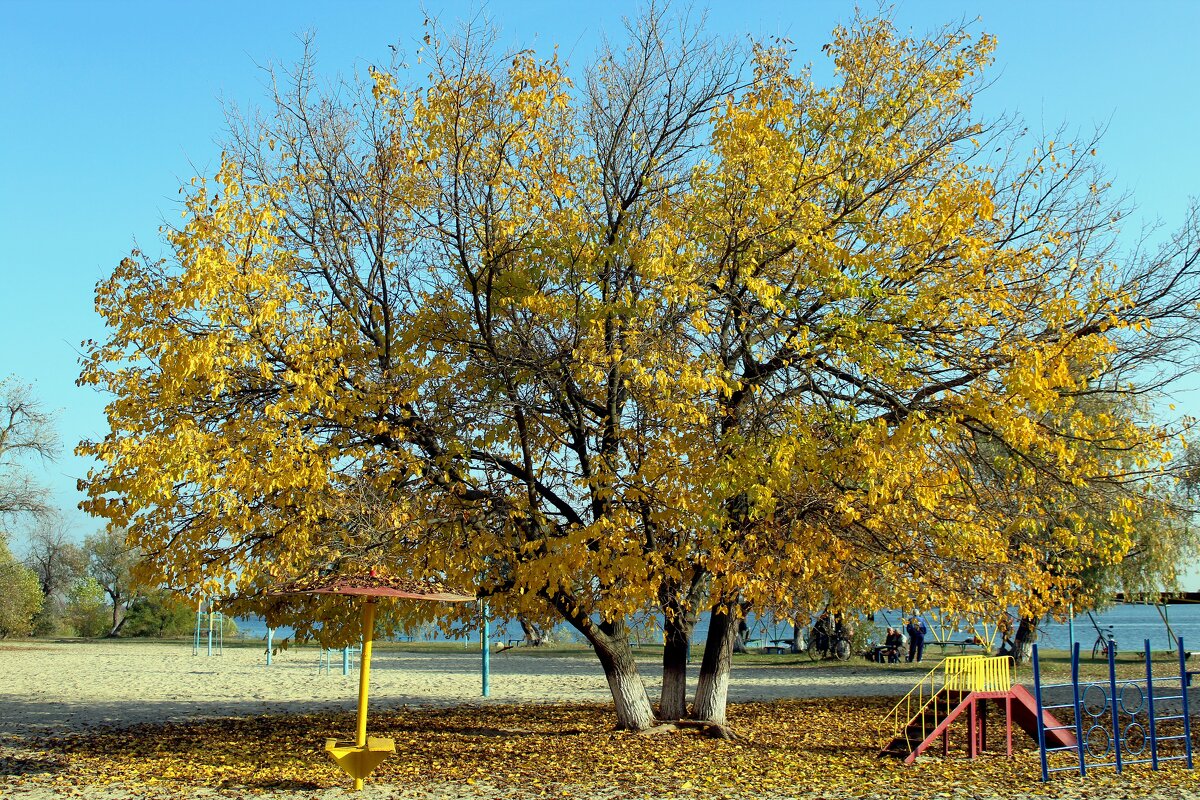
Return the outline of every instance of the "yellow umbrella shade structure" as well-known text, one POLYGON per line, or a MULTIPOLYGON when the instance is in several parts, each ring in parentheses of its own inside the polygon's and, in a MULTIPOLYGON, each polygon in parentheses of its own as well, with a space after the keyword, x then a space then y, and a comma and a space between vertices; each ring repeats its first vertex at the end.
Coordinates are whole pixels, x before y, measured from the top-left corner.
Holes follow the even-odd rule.
POLYGON ((327 739, 325 749, 344 772, 354 779, 354 788, 361 791, 366 777, 396 749, 391 738, 368 737, 366 731, 370 666, 374 628, 375 604, 380 597, 439 602, 472 602, 477 598, 450 592, 439 584, 419 582, 411 579, 380 576, 373 571, 366 575, 332 575, 302 580, 278 588, 270 594, 338 594, 365 598, 362 608, 362 642, 356 736, 354 740, 327 739))

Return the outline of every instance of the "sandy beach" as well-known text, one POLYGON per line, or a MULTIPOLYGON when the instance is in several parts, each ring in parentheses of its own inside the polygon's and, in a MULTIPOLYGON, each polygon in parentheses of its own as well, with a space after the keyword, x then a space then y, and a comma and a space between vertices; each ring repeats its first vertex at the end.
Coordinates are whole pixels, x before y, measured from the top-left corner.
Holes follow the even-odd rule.
MULTIPOLYGON (((350 674, 343 677, 340 650, 332 654, 330 669, 324 671, 317 648, 296 648, 277 654, 268 668, 263 649, 227 646, 221 656, 193 655, 190 643, 97 642, 0 644, 0 734, 22 734, 104 725, 171 722, 200 718, 354 709, 357 693, 357 657, 353 652, 350 674)), ((377 649, 371 671, 371 708, 382 709, 409 706, 452 706, 468 704, 608 702, 612 699, 598 661, 588 653, 550 657, 525 655, 520 648, 491 655, 490 697, 481 697, 481 653, 464 647, 462 654, 401 652, 377 649)), ((902 695, 913 686, 915 670, 884 670, 865 666, 836 668, 748 667, 736 669, 730 691, 731 702, 802 697, 902 695)), ((642 671, 653 697, 659 688, 654 661, 648 656, 642 671)))

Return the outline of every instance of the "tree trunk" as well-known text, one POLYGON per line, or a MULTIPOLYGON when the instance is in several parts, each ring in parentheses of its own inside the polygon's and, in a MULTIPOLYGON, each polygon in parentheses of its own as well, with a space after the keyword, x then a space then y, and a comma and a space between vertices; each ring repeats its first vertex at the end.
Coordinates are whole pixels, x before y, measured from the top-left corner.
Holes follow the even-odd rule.
POLYGON ((533 623, 529 622, 525 617, 518 616, 518 621, 522 629, 524 639, 526 646, 540 646, 543 642, 543 638, 542 634, 533 623))
POLYGON ((733 653, 748 653, 746 645, 749 639, 750 630, 745 618, 739 618, 737 622, 736 631, 733 644, 733 653))
POLYGON ((579 609, 573 599, 562 593, 546 597, 563 617, 591 643, 602 665, 614 703, 618 730, 644 731, 655 724, 653 709, 635 661, 626 626, 623 620, 606 623, 597 623, 579 609))
POLYGON ((665 721, 674 721, 683 718, 687 712, 687 667, 691 636, 696 620, 695 615, 680 611, 673 615, 668 615, 664 620, 664 647, 662 667, 662 686, 658 714, 659 719, 665 721))
POLYGON ((118 596, 114 596, 110 594, 113 603, 112 614, 112 625, 106 638, 114 638, 118 636, 121 628, 123 627, 125 621, 125 617, 123 613, 123 605, 118 596))
POLYGON ((1025 664, 1031 656, 1032 645, 1036 640, 1039 620, 1022 616, 1019 623, 1018 628, 1009 653, 1018 665, 1025 664))
POLYGON ((627 637, 599 636, 591 640, 603 667, 614 703, 617 719, 617 730, 641 731, 650 728, 656 721, 649 698, 639 672, 627 637))
POLYGON ((705 572, 696 565, 689 565, 690 577, 686 582, 678 580, 665 580, 659 589, 659 605, 664 618, 664 649, 662 667, 662 687, 658 711, 659 719, 665 721, 676 721, 686 717, 688 709, 687 677, 691 640, 697 620, 697 607, 704 593, 705 572))
POLYGON ((737 620, 726 610, 713 609, 711 616, 692 714, 692 718, 721 726, 725 726, 727 697, 734 641, 738 630, 737 620))
POLYGON ((798 618, 792 621, 792 631, 791 654, 801 653, 804 647, 803 631, 798 618))

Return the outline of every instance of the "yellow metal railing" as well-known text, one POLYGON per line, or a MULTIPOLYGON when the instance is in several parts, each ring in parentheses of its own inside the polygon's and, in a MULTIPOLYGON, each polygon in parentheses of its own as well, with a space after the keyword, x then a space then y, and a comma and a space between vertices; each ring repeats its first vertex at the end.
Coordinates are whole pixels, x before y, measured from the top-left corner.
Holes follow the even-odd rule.
POLYGON ((1009 657, 987 657, 978 655, 948 657, 924 676, 910 692, 893 706, 879 726, 881 736, 890 730, 889 741, 904 736, 909 747, 914 747, 926 739, 961 699, 958 694, 966 692, 1008 692, 1012 686, 1012 663, 1009 657))
POLYGON ((1008 656, 998 657, 988 657, 977 655, 946 658, 944 662, 944 686, 950 690, 970 692, 1008 692, 1012 686, 1011 660, 1008 656))

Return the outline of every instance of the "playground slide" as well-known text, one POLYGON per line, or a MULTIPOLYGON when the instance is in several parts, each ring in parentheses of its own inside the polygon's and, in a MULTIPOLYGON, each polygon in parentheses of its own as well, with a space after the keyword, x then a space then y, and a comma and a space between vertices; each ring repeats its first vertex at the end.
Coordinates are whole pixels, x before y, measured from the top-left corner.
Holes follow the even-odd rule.
MULTIPOLYGON (((1011 689, 1013 722, 1018 725, 1036 740, 1038 735, 1037 724, 1037 706, 1035 698, 1022 685, 1014 684, 1011 689)), ((1073 747, 1076 743, 1075 737, 1072 731, 1067 729, 1051 730, 1051 728, 1059 728, 1063 725, 1051 713, 1043 711, 1043 723, 1047 729, 1045 733, 1047 747, 1073 747)))

